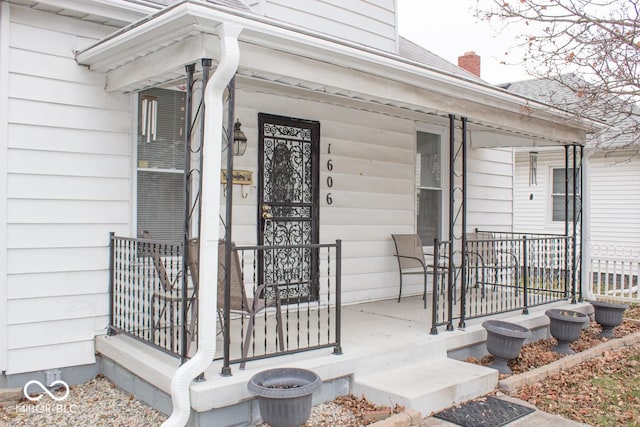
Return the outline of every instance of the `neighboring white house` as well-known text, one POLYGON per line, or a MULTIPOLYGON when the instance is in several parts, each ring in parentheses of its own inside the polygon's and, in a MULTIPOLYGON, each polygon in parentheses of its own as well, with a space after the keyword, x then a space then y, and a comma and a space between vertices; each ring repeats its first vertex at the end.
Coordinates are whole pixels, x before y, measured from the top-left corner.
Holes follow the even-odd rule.
MULTIPOLYGON (((584 261, 592 271, 608 271, 612 273, 638 275, 640 271, 638 265, 640 257, 640 161, 637 148, 629 144, 630 134, 613 129, 602 135, 594 135, 587 143, 584 150, 583 183, 584 192, 582 196, 585 222, 583 239, 591 258, 584 261)), ((514 208, 514 230, 547 233, 564 233, 564 197, 565 153, 563 148, 541 148, 515 149, 514 208), (530 179, 530 160, 532 151, 537 153, 535 180, 530 179)), ((510 83, 503 86, 514 92, 549 103, 570 103, 572 93, 556 80, 536 79, 510 83)), ((590 279, 597 279, 597 275, 589 275, 590 279)), ((634 291, 634 299, 639 296, 634 291)))
MULTIPOLYGON (((316 243, 342 240, 342 300, 344 304, 396 297, 398 288, 398 273, 391 233, 421 233, 424 242, 447 238, 450 115, 454 115, 455 140, 460 140, 460 117, 468 117, 467 227, 510 231, 518 227, 516 210, 527 211, 519 192, 513 201, 513 146, 551 146, 583 142, 591 124, 486 83, 398 36, 395 0, 301 1, 265 0, 244 4, 239 0, 194 1, 130 0, 13 0, 0 2, 0 159, 0 238, 0 387, 17 387, 51 369, 63 369, 62 377, 71 382, 85 380, 97 372, 94 338, 107 332, 109 309, 109 232, 136 238, 145 228, 165 239, 177 239, 181 234, 184 149, 184 66, 212 57, 214 74, 221 56, 218 37, 222 22, 242 28, 236 86, 235 113, 249 142, 245 155, 235 158, 235 168, 253 172, 253 183, 235 187, 233 239, 238 244, 255 245, 263 225, 259 218, 263 188, 258 188, 260 120, 292 120, 293 126, 306 127, 315 139, 313 171, 319 178, 309 192, 317 226, 316 243)), ((405 290, 406 295, 422 293, 420 282, 414 280, 405 290)), ((218 217, 204 219, 218 237, 218 217)), ((619 192, 639 191, 629 180, 619 192)))

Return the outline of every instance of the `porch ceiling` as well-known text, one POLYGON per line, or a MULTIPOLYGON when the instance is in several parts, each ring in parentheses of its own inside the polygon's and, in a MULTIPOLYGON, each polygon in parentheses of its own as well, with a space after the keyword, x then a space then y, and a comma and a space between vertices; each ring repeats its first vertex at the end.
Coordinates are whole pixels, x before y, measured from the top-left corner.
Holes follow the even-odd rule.
POLYGON ((223 21, 241 25, 239 75, 251 80, 306 92, 309 97, 332 97, 338 100, 365 103, 369 105, 440 116, 451 114, 468 117, 477 135, 471 140, 475 147, 550 145, 584 142, 586 133, 596 128, 598 124, 579 119, 572 115, 492 86, 456 76, 392 55, 295 29, 284 24, 240 11, 233 11, 210 4, 186 1, 174 5, 120 30, 76 55, 78 63, 107 76, 106 91, 132 92, 155 86, 183 83, 185 65, 199 62, 201 58, 211 58, 215 64, 220 55, 216 29, 223 21))

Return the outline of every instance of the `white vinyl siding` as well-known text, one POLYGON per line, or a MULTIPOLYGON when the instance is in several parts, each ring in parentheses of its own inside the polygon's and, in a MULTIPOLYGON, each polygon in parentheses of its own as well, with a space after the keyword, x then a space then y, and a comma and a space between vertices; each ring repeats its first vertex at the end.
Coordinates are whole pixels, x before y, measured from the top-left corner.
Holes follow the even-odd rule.
POLYGON ((513 223, 513 158, 511 148, 497 148, 493 149, 481 148, 468 150, 467 173, 467 232, 477 228, 483 230, 512 231, 513 223))
POLYGON ((309 0, 302 2, 298 0, 264 0, 259 2, 253 1, 251 5, 257 13, 301 27, 384 51, 395 53, 397 36, 395 0, 309 0))
POLYGON ((553 167, 564 167, 564 150, 560 148, 556 151, 539 151, 537 162, 537 185, 529 185, 529 153, 516 151, 515 157, 514 198, 514 230, 519 232, 542 233, 564 234, 564 222, 552 222, 550 208, 550 192, 552 185, 552 180, 550 173, 553 167))
MULTIPOLYGON (((415 171, 416 149, 416 130, 434 125, 446 130, 447 119, 430 118, 431 122, 380 114, 329 104, 263 93, 239 86, 237 92, 236 114, 248 139, 248 148, 244 156, 234 158, 235 168, 253 171, 255 185, 243 188, 247 198, 240 198, 240 185, 234 186, 234 239, 237 244, 256 244, 256 231, 257 116, 259 112, 319 121, 321 125, 320 172, 320 241, 324 243, 343 239, 342 285, 344 303, 351 303, 397 296, 399 280, 391 233, 415 233, 416 209, 416 180, 415 171), (329 171, 326 166, 328 159, 332 160, 333 170, 329 171), (325 198, 331 192, 332 204, 328 205, 325 198), (333 183, 331 189, 326 184, 330 175, 333 183), (329 143, 332 151, 328 155, 329 143)), ((469 150, 470 167, 475 175, 470 181, 469 199, 472 206, 473 226, 507 229, 511 229, 511 176, 507 173, 512 167, 510 150, 485 150, 469 150)), ((407 285, 406 294, 418 294, 423 289, 417 279, 407 285)), ((442 175, 448 173, 443 166, 442 175)), ((449 220, 445 213, 443 221, 449 220)))
POLYGON ((615 246, 632 248, 637 252, 640 248, 640 157, 630 158, 628 154, 621 153, 617 156, 592 156, 590 167, 589 187, 590 191, 591 241, 593 246, 610 247, 615 246))
MULTIPOLYGON (((591 245, 594 249, 618 246, 640 250, 640 160, 622 152, 617 155, 600 153, 592 156, 589 160, 589 176, 583 176, 590 200, 590 211, 583 214, 590 216, 591 245)), ((528 153, 516 153, 515 216, 515 223, 517 231, 564 233, 564 222, 552 222, 549 199, 551 190, 550 171, 556 168, 564 168, 564 149, 553 152, 541 151, 538 158, 538 186, 528 186, 528 153)))
POLYGON ((131 228, 131 124, 129 95, 104 93, 104 77, 77 65, 73 52, 93 43, 117 29, 12 5, 9 32, 8 60, 7 191, 7 333, 8 355, 6 367, 7 374, 94 363, 93 337, 106 331, 108 312, 108 232, 113 231, 126 236, 131 228))

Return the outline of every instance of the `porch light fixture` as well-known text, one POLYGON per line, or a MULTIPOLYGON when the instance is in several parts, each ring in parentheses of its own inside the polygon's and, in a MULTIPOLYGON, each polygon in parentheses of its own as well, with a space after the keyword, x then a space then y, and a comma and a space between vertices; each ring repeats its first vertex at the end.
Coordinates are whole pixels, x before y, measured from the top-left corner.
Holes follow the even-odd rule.
POLYGON ((529 186, 536 186, 537 184, 537 170, 538 152, 536 151, 530 151, 529 154, 529 186))
POLYGON ((241 124, 238 118, 234 125, 233 144, 233 156, 240 156, 244 155, 246 150, 247 144, 247 138, 241 129, 241 124))

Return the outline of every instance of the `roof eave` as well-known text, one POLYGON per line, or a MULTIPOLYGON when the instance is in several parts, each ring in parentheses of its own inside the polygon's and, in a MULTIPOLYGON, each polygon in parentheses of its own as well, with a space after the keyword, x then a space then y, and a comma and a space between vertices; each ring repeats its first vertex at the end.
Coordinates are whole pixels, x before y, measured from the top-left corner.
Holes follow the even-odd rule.
POLYGON ((598 126, 595 122, 579 118, 566 112, 496 87, 433 69, 425 65, 388 53, 367 48, 323 35, 301 30, 290 25, 240 11, 232 11, 215 5, 185 1, 164 9, 119 31, 77 54, 77 61, 96 71, 106 73, 122 65, 127 57, 147 55, 151 45, 156 47, 174 43, 197 33, 215 35, 217 26, 223 22, 231 22, 244 27, 240 40, 263 47, 286 52, 391 79, 444 94, 455 92, 492 107, 566 125, 588 133, 598 126))

